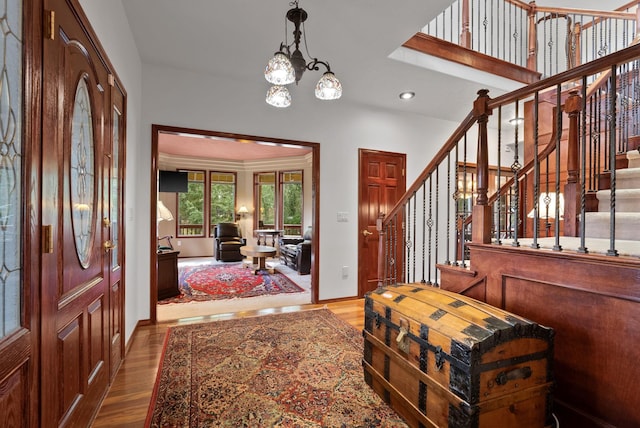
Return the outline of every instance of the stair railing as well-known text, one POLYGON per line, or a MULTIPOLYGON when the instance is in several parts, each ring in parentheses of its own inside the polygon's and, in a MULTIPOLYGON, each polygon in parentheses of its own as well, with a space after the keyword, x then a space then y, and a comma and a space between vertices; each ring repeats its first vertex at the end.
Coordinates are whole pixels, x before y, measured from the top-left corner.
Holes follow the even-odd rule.
MULTIPOLYGON (((608 173, 611 199, 607 206, 613 220, 616 214, 616 157, 627 148, 626 134, 621 128, 635 129, 638 121, 622 118, 635 115, 640 103, 640 86, 636 77, 640 74, 640 46, 633 46, 504 95, 492 99, 486 90, 480 90, 471 111, 395 206, 379 223, 379 285, 403 282, 439 284, 439 269, 469 270, 472 258, 468 248, 469 243, 547 248, 557 252, 589 254, 590 232, 588 198, 594 190, 590 178, 608 173), (574 237, 576 248, 562 248, 567 237, 574 237), (603 80, 597 77, 607 73, 609 77, 603 80)), ((615 221, 609 220, 607 256, 618 256, 615 221)))
POLYGON ((538 6, 534 1, 528 3, 518 0, 457 0, 422 29, 422 33, 501 60, 541 73, 544 78, 630 46, 638 32, 639 18, 638 0, 634 0, 615 11, 606 11, 538 6))

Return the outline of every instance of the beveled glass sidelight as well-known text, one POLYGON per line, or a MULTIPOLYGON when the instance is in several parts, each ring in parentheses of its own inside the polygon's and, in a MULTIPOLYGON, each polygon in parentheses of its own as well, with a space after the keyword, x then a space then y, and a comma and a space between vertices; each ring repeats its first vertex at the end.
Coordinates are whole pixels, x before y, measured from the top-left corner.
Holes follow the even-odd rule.
POLYGON ((94 136, 92 122, 92 113, 89 92, 85 78, 81 78, 76 89, 73 111, 71 135, 70 186, 71 217, 74 237, 78 258, 81 265, 85 269, 89 267, 92 248, 92 239, 94 231, 94 219, 96 205, 94 199, 95 177, 95 169, 94 136))
POLYGON ((112 148, 111 171, 110 202, 110 230, 111 240, 115 247, 111 251, 111 268, 114 269, 119 266, 119 237, 120 217, 119 219, 120 203, 119 170, 120 159, 119 158, 120 154, 119 150, 120 142, 120 112, 114 108, 113 111, 113 129, 112 148))
POLYGON ((22 11, 22 0, 9 0, 0 3, 0 62, 0 139, 0 322, 0 340, 19 329, 21 324, 21 312, 24 305, 22 294, 23 251, 22 224, 23 215, 22 208, 25 204, 22 195, 23 132, 22 127, 23 96, 22 89, 23 72, 22 11))

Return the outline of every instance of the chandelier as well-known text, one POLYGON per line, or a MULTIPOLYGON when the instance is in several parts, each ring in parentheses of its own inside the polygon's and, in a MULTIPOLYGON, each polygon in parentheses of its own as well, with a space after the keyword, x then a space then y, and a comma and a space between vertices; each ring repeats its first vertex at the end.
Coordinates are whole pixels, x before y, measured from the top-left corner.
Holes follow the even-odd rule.
POLYGON ((280 44, 280 48, 269 62, 264 72, 266 80, 273 85, 267 92, 266 103, 276 107, 288 107, 291 103, 291 96, 286 86, 294 82, 298 84, 305 70, 319 70, 319 65, 324 65, 326 71, 316 85, 315 94, 318 99, 325 100, 332 100, 339 99, 342 94, 342 87, 340 82, 332 72, 328 63, 314 58, 307 63, 300 49, 301 40, 303 39, 306 53, 310 57, 307 46, 304 24, 308 16, 306 11, 298 7, 298 1, 296 0, 289 4, 296 7, 289 10, 286 15, 285 26, 285 41, 280 44), (295 27, 293 33, 294 39, 290 45, 286 38, 287 30, 287 20, 293 23, 295 27))

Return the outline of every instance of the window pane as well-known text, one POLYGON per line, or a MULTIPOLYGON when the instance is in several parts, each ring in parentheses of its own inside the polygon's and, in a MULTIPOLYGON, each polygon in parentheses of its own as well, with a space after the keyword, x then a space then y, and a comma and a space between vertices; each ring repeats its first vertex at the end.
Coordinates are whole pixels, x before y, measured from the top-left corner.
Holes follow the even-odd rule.
POLYGON ((204 219, 205 173, 202 171, 188 171, 188 192, 184 193, 179 193, 178 204, 178 221, 179 227, 178 236, 204 236, 204 219))
POLYGON ((236 186, 234 173, 218 172, 211 172, 210 175, 211 186, 210 195, 210 233, 213 234, 213 229, 217 223, 226 222, 235 222, 235 200, 236 186))
POLYGON ((94 192, 96 175, 94 160, 94 145, 91 104, 87 84, 84 78, 80 78, 76 89, 71 134, 70 177, 70 204, 72 212, 72 223, 78 259, 83 268, 88 268, 91 259, 92 241, 95 232, 93 221, 96 209, 94 192))
POLYGON ((119 235, 120 220, 119 216, 120 208, 119 168, 120 120, 120 112, 114 108, 113 111, 113 136, 111 186, 110 192, 111 208, 110 216, 111 224, 111 240, 115 247, 111 251, 111 268, 116 269, 119 265, 119 250, 120 244, 118 239, 119 235))
POLYGON ((23 200, 21 196, 22 184, 22 121, 22 61, 22 1, 5 1, 0 4, 0 25, 3 30, 0 34, 0 45, 3 49, 2 64, 2 80, 0 87, 0 159, 0 222, 0 339, 19 329, 22 304, 21 288, 22 284, 22 236, 21 225, 23 200))
POLYGON ((302 183, 302 171, 295 171, 293 172, 282 172, 282 189, 283 205, 282 209, 283 215, 283 227, 285 235, 302 235, 302 214, 303 210, 302 183))
POLYGON ((275 228, 275 215, 276 211, 275 202, 276 201, 275 194, 276 189, 275 186, 275 173, 263 173, 257 175, 257 189, 258 223, 258 228, 275 228))

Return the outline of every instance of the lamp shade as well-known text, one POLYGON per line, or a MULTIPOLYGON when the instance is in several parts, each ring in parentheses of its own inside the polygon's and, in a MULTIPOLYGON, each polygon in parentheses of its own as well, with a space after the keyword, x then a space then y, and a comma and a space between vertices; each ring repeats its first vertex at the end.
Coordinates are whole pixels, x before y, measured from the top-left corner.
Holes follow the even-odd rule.
POLYGON ((275 107, 284 108, 290 106, 291 102, 291 97, 289 92, 287 88, 283 86, 277 85, 272 87, 267 91, 266 102, 275 107))
POLYGON ((174 218, 171 212, 164 204, 161 200, 157 200, 157 221, 159 222, 163 220, 168 221, 172 221, 174 218))
POLYGON ((325 100, 335 100, 340 98, 342 94, 342 87, 340 82, 332 72, 328 71, 323 74, 323 75, 317 84, 315 90, 315 94, 318 99, 325 100))
POLYGON ((238 209, 238 213, 241 214, 247 214, 248 212, 247 206, 243 205, 238 209))
POLYGON ((275 85, 284 85, 292 83, 295 81, 295 72, 290 60, 283 52, 277 52, 271 60, 269 61, 264 73, 267 81, 275 85))

